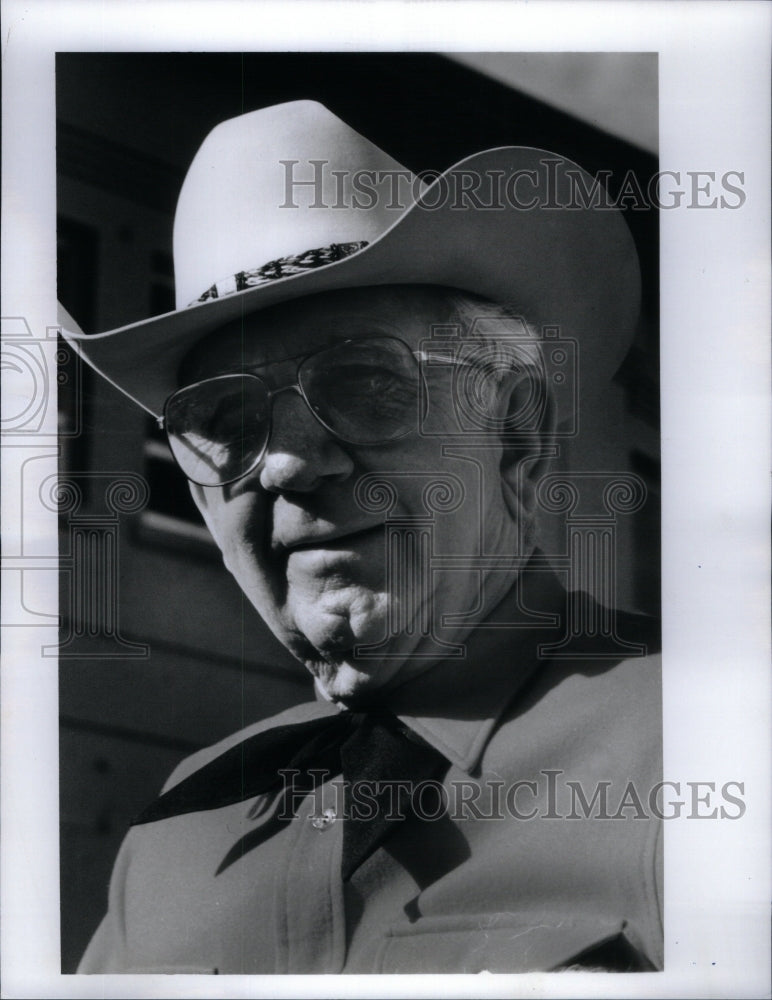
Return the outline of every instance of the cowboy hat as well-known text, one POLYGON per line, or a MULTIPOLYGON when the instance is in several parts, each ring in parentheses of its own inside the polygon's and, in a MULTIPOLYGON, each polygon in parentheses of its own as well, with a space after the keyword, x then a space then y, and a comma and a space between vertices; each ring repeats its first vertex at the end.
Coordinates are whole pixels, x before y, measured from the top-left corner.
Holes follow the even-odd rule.
POLYGON ((582 393, 606 383, 624 358, 638 313, 640 285, 638 261, 632 237, 619 210, 585 197, 596 182, 581 167, 559 155, 528 147, 498 147, 468 157, 426 184, 317 102, 297 101, 254 111, 219 124, 204 140, 190 167, 179 196, 174 225, 176 309, 169 313, 96 335, 84 335, 65 313, 60 320, 65 335, 89 364, 143 408, 157 416, 174 388, 181 359, 200 338, 245 314, 304 296, 338 289, 388 284, 447 285, 509 306, 536 328, 548 323, 579 345, 582 393))

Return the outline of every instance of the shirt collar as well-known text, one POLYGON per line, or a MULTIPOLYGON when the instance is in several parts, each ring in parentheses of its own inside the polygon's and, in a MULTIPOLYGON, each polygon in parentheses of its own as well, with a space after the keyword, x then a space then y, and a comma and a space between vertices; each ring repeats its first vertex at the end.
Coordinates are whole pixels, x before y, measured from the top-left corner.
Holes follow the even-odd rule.
POLYGON ((394 691, 387 706, 400 720, 457 766, 468 773, 474 770, 503 713, 539 665, 538 646, 552 637, 548 632, 565 619, 561 613, 565 603, 565 591, 554 572, 541 561, 532 561, 504 599, 484 622, 477 626, 468 638, 464 657, 445 660, 394 691))

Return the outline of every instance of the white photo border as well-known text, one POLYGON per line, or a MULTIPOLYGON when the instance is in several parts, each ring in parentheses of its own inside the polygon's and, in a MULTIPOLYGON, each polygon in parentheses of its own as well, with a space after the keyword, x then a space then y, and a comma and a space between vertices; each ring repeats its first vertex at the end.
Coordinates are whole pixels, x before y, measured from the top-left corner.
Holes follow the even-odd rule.
MULTIPOLYGON (((4 630, 2 689, 2 942, 4 997, 436 996, 711 997, 770 996, 770 680, 769 659, 770 279, 769 48, 772 8, 762 3, 469 0, 438 2, 279 0, 157 0, 151 3, 86 0, 3 0, 3 147, 2 316, 24 318, 36 337, 56 324, 54 52, 58 51, 392 50, 397 51, 648 51, 660 55, 660 170, 742 172, 745 201, 737 211, 678 209, 661 212, 662 471, 665 776, 671 780, 743 781, 747 808, 741 819, 711 822, 682 818, 665 824, 666 957, 663 973, 606 976, 589 973, 466 976, 332 977, 61 976, 59 972, 57 661, 39 656, 51 630, 13 627, 4 630)), ((19 462, 33 459, 56 473, 56 428, 53 416, 31 450, 3 447, 4 560, 42 555, 34 592, 38 608, 56 614, 57 575, 42 556, 57 549, 56 514, 35 518, 33 552, 14 549, 23 499, 17 491, 19 462)), ((55 342, 43 346, 52 371, 55 342)))

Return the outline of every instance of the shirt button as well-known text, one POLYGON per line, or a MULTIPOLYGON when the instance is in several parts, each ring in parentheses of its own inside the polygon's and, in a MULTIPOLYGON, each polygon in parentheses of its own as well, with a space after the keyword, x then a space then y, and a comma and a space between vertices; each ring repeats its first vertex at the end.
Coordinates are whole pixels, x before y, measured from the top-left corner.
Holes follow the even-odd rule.
POLYGON ((337 815, 335 810, 331 808, 327 808, 320 814, 314 815, 311 819, 312 826, 316 829, 322 831, 328 828, 335 820, 337 815))

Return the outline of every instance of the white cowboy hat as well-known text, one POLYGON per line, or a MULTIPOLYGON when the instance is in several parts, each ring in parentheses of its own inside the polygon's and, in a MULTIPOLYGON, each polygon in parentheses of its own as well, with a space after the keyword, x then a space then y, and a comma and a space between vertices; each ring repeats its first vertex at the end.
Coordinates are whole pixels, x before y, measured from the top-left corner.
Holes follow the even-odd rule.
POLYGON ((631 235, 619 210, 583 204, 577 190, 591 191, 594 180, 581 167, 559 155, 528 147, 501 147, 469 156, 427 185, 317 102, 297 101, 258 110, 221 123, 206 137, 188 172, 179 197, 174 224, 176 311, 100 334, 84 335, 65 314, 60 320, 65 336, 94 368, 142 407, 157 416, 175 386, 180 360, 198 339, 239 316, 299 297, 341 288, 388 284, 448 285, 510 306, 528 322, 559 326, 562 338, 575 338, 579 346, 582 392, 607 382, 625 355, 639 310, 640 286, 638 259, 631 235))

